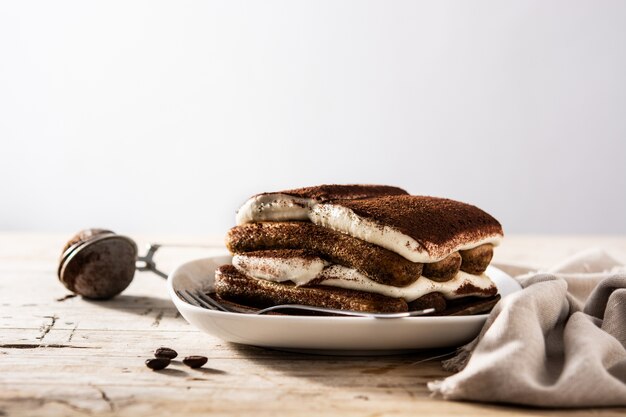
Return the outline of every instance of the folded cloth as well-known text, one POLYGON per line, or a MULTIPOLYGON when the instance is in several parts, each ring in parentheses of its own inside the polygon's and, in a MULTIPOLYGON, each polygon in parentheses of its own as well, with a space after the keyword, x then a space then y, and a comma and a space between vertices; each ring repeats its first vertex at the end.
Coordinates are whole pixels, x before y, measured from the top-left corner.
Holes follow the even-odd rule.
MULTIPOLYGON (((443 362, 444 368, 457 373, 443 380, 429 382, 428 388, 445 399, 508 403, 545 407, 579 407, 626 406, 626 268, 603 251, 591 250, 577 255, 549 271, 529 273, 517 277, 524 289, 502 299, 493 309, 478 337, 460 349, 455 357, 443 362)), ((519 266, 500 265, 501 269, 521 272, 519 266)))

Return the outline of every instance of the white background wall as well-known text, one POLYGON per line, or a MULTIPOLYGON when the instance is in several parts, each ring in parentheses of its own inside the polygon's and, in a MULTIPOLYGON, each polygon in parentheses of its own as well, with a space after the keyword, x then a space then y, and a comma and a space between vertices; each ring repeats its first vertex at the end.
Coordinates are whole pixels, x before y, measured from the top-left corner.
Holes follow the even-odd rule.
POLYGON ((118 1, 92 2, 82 1, 7 1, 0 4, 0 230, 73 231, 90 226, 105 226, 124 233, 221 233, 232 225, 235 210, 246 197, 256 192, 323 183, 388 183, 402 186, 414 193, 440 195, 471 202, 499 217, 507 232, 578 233, 626 233, 626 1, 617 1, 293 1, 118 1))

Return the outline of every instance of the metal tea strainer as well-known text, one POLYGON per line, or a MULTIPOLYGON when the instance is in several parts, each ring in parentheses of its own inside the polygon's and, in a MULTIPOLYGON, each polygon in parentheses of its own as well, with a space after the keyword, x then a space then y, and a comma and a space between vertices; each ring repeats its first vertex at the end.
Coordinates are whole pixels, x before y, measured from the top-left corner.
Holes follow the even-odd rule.
POLYGON ((80 231, 68 241, 63 250, 58 267, 58 277, 65 287, 75 293, 91 299, 108 299, 122 292, 132 282, 135 271, 150 271, 166 279, 168 275, 158 269, 153 258, 159 248, 163 246, 182 246, 205 247, 201 245, 172 245, 150 244, 145 256, 138 256, 138 246, 131 238, 117 234, 110 230, 93 228, 80 231))

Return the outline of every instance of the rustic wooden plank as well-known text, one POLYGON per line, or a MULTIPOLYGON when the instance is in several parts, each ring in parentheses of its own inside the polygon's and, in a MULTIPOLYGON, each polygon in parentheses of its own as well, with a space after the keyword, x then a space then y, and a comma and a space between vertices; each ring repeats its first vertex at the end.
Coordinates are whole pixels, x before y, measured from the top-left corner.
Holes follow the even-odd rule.
POLYGON ((10 390, 0 393, 0 404, 7 415, 48 415, 52 416, 119 415, 147 416, 158 415, 243 415, 268 416, 283 415, 306 416, 314 415, 371 416, 412 415, 429 416, 530 416, 557 416, 561 415, 584 416, 595 415, 623 417, 625 409, 586 410, 537 410, 505 406, 456 402, 445 402, 429 398, 424 391, 406 391, 399 387, 362 390, 347 390, 329 386, 323 391, 315 386, 303 391, 290 390, 280 386, 270 390, 244 390, 227 388, 212 382, 210 388, 204 389, 193 387, 153 387, 130 394, 127 387, 91 384, 76 392, 62 387, 37 388, 41 396, 29 396, 17 390, 10 390), (4 402, 5 396, 10 396, 12 400, 4 402))
MULTIPOLYGON (((182 319, 167 296, 163 280, 146 273, 138 273, 133 283, 122 296, 107 302, 86 301, 79 297, 64 298, 68 293, 56 279, 56 261, 66 236, 50 235, 0 234, 0 415, 76 416, 93 415, 113 415, 154 416, 184 413, 190 415, 294 415, 331 414, 351 415, 491 416, 505 414, 515 416, 540 415, 624 415, 626 409, 562 410, 539 410, 514 407, 443 401, 429 396, 426 382, 446 376, 437 360, 423 361, 449 351, 424 351, 405 355, 377 357, 342 357, 305 355, 231 344, 197 331, 182 319), (202 354, 210 359, 204 370, 191 370, 177 361, 165 371, 153 372, 143 365, 155 348, 163 345, 174 347, 181 355, 202 354)), ((496 261, 549 265, 578 250, 591 246, 605 246, 618 258, 626 261, 626 237, 556 237, 512 236, 496 252, 496 261)), ((170 270, 181 261, 225 252, 219 238, 169 238, 162 241, 211 243, 211 248, 164 251, 158 259, 164 270, 170 270)), ((138 239, 141 244, 153 239, 138 239)))

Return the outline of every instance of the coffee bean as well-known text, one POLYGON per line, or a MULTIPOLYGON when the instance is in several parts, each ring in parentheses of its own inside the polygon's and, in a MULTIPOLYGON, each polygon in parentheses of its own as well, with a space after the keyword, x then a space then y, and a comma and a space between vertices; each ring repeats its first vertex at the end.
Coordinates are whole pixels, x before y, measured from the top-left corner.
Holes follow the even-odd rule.
POLYGON ((158 348, 153 355, 157 358, 166 358, 171 360, 172 359, 176 358, 178 354, 177 353, 176 351, 170 348, 164 347, 160 347, 162 348, 158 348))
POLYGON ((203 356, 188 356, 183 359, 183 364, 184 364, 192 368, 199 368, 206 364, 208 360, 208 358, 203 356))
POLYGON ((168 358, 150 358, 152 359, 147 359, 145 363, 147 367, 148 367, 153 370, 161 370, 168 366, 170 363, 170 359, 168 358))

